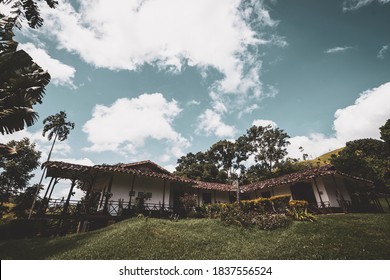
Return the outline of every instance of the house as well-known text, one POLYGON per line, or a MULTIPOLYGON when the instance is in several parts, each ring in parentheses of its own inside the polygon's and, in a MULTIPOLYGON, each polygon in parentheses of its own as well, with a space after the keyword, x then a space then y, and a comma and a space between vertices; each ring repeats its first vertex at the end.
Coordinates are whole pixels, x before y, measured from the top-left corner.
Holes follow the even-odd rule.
MULTIPOLYGON (((51 178, 50 182, 44 197, 44 201, 48 202, 49 209, 61 216, 76 212, 88 215, 100 213, 108 214, 112 217, 120 217, 124 211, 134 209, 142 197, 143 209, 147 211, 169 211, 174 213, 180 210, 180 199, 185 193, 196 194, 198 206, 207 203, 223 202, 233 202, 238 188, 227 184, 203 182, 173 175, 165 169, 151 161, 144 161, 127 164, 85 166, 65 162, 51 161, 44 164, 47 171, 46 176, 51 178), (60 201, 51 198, 54 189, 59 180, 70 180, 70 187, 68 197, 60 201), (76 185, 86 192, 86 196, 82 203, 78 201, 71 201, 72 194, 76 185)), ((251 184, 240 186, 240 198, 249 199, 289 194, 294 199, 308 201, 314 208, 323 209, 345 210, 364 205, 375 208, 378 204, 373 197, 361 195, 372 189, 374 185, 371 181, 345 174, 338 171, 330 165, 319 167, 251 184)))

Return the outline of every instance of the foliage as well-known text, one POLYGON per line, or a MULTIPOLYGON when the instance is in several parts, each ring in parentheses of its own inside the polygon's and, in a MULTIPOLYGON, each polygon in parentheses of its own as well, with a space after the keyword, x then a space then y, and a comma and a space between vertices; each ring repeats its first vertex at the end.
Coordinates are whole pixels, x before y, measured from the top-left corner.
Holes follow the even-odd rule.
POLYGON ((239 175, 244 173, 245 167, 242 163, 248 159, 249 149, 250 149, 246 140, 242 135, 237 140, 233 142, 226 140, 219 141, 211 146, 211 148, 207 151, 207 155, 211 162, 212 162, 216 165, 218 169, 224 170, 228 176, 228 182, 232 184, 233 180, 239 179, 239 175))
POLYGON ((30 56, 23 50, 17 50, 18 43, 12 40, 14 35, 12 30, 17 19, 0 15, 0 68, 8 71, 2 71, 0 75, 0 132, 9 134, 22 129, 26 126, 30 126, 34 124, 38 117, 37 113, 32 109, 34 105, 41 102, 44 93, 44 89, 50 80, 50 75, 34 62, 30 56))
MULTIPOLYGON (((40 187, 36 184, 31 187, 29 187, 23 192, 16 196, 13 201, 14 201, 15 205, 12 209, 11 211, 15 214, 17 218, 27 218, 36 192, 37 192, 37 188, 40 187)), ((40 206, 40 203, 35 203, 34 211, 38 210, 40 206)))
POLYGON ((193 215, 192 212, 194 212, 195 208, 195 207, 197 204, 197 195, 195 194, 190 194, 186 193, 181 197, 180 196, 179 200, 181 204, 184 208, 187 215, 193 215))
POLYGON ((284 158, 287 154, 286 146, 290 143, 286 140, 290 137, 283 130, 269 126, 264 127, 260 126, 253 126, 243 135, 233 141, 223 140, 217 142, 210 147, 207 152, 189 153, 178 160, 175 174, 181 176, 185 176, 192 179, 210 182, 231 183, 236 179, 242 184, 272 177, 274 177, 275 168, 284 172, 284 158), (247 170, 245 163, 251 155, 255 158, 256 165, 252 166, 247 170))
POLYGON ((218 203, 213 203, 209 204, 202 204, 199 210, 200 211, 202 216, 205 217, 213 219, 218 218, 219 218, 222 210, 222 208, 226 207, 230 204, 218 203))
MULTIPOLYGON (((31 28, 38 28, 42 26, 43 20, 40 14, 38 6, 38 1, 28 0, 0 0, 0 3, 4 3, 6 4, 13 3, 13 13, 21 22, 25 18, 31 28)), ((58 2, 53 0, 45 0, 46 4, 51 8, 55 8, 58 4, 58 2)), ((18 25, 21 26, 20 22, 18 25)))
POLYGON ((312 222, 316 220, 315 216, 310 213, 307 212, 308 202, 303 200, 291 200, 289 203, 289 208, 287 212, 287 215, 298 221, 310 221, 312 222))
POLYGON ((288 209, 289 203, 291 196, 289 195, 280 195, 278 196, 274 196, 269 199, 271 202, 273 206, 273 211, 277 213, 286 213, 287 209, 288 209))
POLYGON ((390 158, 387 154, 386 149, 386 145, 383 141, 372 139, 361 139, 352 141, 346 143, 346 147, 337 155, 332 156, 331 163, 340 171, 351 175, 365 178, 373 181, 379 189, 383 189, 385 185, 390 185, 390 183, 386 178, 386 173, 390 166, 390 158))
POLYGON ((35 144, 30 143, 29 138, 24 138, 19 141, 10 141, 7 145, 16 149, 19 152, 11 158, 0 157, 0 191, 1 189, 0 198, 0 205, 8 201, 10 197, 25 189, 28 185, 29 180, 34 176, 33 172, 39 165, 40 152, 36 151, 35 144))
POLYGON ((287 227, 292 224, 290 223, 292 222, 290 218, 285 214, 268 214, 264 215, 255 215, 253 222, 255 226, 262 230, 274 230, 278 228, 283 228, 287 227))
POLYGON ((379 128, 380 129, 380 133, 381 137, 380 137, 384 142, 385 140, 386 145, 387 151, 386 150, 388 157, 390 154, 390 119, 388 119, 384 125, 379 128))
POLYGON ((223 170, 219 170, 216 165, 212 162, 210 160, 205 153, 199 152, 195 154, 190 153, 178 159, 175 174, 179 176, 183 176, 192 179, 196 180, 200 180, 208 182, 216 182, 223 183, 227 182, 227 173, 223 170))
POLYGON ((228 204, 221 208, 220 218, 223 223, 227 225, 237 225, 241 227, 246 227, 255 226, 260 229, 265 230, 273 230, 277 228, 286 227, 291 224, 291 219, 284 214, 276 213, 266 213, 254 211, 247 211, 242 208, 237 204, 228 204))
POLYGON ((73 130, 75 124, 72 122, 66 121, 67 117, 67 116, 66 112, 62 111, 59 112, 54 115, 51 115, 44 119, 43 122, 44 126, 42 135, 45 136, 47 132, 49 132, 47 136, 50 141, 54 135, 58 137, 56 138, 60 141, 66 140, 70 132, 70 130, 73 130))
POLYGON ((278 128, 274 128, 270 125, 266 126, 252 126, 247 132, 245 136, 246 140, 250 147, 250 153, 254 156, 255 162, 259 164, 270 174, 272 174, 274 167, 287 155, 287 151, 286 146, 290 144, 288 140, 289 136, 283 130, 278 128))

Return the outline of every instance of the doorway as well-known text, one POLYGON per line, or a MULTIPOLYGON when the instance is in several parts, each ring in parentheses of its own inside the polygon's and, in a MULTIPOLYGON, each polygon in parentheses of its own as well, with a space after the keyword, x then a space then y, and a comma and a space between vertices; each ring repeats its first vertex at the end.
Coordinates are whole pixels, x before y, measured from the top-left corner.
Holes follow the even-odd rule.
POLYGON ((290 187, 291 191, 292 197, 295 200, 304 200, 308 202, 310 204, 317 204, 317 202, 311 183, 307 182, 299 182, 295 184, 294 184, 290 187))

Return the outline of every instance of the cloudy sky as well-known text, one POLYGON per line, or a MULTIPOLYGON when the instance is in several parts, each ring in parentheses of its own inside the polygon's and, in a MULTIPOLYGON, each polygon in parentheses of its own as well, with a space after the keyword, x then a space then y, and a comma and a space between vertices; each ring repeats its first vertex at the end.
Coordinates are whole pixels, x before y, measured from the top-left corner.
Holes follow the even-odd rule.
POLYGON ((46 116, 65 110, 76 126, 68 140, 56 146, 53 159, 85 164, 129 162, 150 159, 170 170, 174 169, 178 157, 190 152, 204 151, 218 140, 238 138, 253 124, 262 125, 271 123, 286 131, 291 136, 290 157, 300 157, 299 145, 313 158, 331 150, 344 146, 346 141, 366 137, 379 138, 379 128, 390 116, 390 0, 212 0, 68 0, 60 0, 56 9, 41 6, 44 26, 36 31, 25 27, 16 36, 20 48, 26 50, 40 66, 48 70, 52 77, 42 104, 35 107, 40 116, 39 122, 26 130, 9 136, 0 136, 2 141, 28 136, 44 151, 48 150, 50 142, 41 137, 42 121, 46 116))

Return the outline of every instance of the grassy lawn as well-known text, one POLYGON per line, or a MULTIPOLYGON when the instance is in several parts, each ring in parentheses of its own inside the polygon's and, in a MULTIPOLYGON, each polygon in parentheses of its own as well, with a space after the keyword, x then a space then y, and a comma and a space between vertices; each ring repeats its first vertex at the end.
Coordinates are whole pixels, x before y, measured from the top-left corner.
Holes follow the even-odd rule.
POLYGON ((70 235, 64 237, 15 240, 0 243, 0 258, 5 259, 390 259, 390 214, 337 214, 333 215, 320 216, 316 222, 296 222, 287 229, 280 229, 273 231, 261 231, 254 228, 247 229, 231 226, 226 227, 218 220, 201 219, 195 220, 181 220, 177 222, 154 219, 145 220, 136 218, 124 221, 94 232, 70 235))

